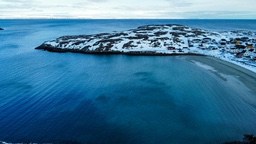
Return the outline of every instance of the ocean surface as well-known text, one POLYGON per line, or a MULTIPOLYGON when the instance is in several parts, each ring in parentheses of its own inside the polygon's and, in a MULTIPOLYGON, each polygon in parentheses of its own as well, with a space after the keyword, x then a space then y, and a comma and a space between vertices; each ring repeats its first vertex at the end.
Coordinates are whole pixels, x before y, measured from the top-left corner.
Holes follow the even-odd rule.
POLYGON ((236 30, 247 30, 256 31, 256 20, 0 20, 0 26, 6 30, 0 32, 0 141, 13 142, 59 143, 125 144, 126 143, 139 144, 162 143, 160 144, 221 143, 241 139, 243 135, 249 133, 256 134, 256 93, 237 80, 231 83, 217 75, 204 64, 196 65, 190 57, 176 56, 171 57, 151 56, 99 55, 90 55, 66 53, 56 53, 34 50, 34 48, 43 42, 64 35, 90 34, 125 30, 148 24, 180 24, 217 31, 236 30))

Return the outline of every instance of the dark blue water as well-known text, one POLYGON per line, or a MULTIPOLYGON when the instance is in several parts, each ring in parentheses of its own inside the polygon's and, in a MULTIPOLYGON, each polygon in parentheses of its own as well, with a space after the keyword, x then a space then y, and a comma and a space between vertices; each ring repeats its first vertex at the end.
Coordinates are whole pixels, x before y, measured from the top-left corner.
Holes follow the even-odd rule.
POLYGON ((114 55, 110 56, 102 55, 87 55, 66 53, 62 54, 34 50, 34 48, 46 40, 53 39, 61 35, 87 34, 125 30, 146 24, 177 23, 212 30, 235 30, 239 29, 256 30, 256 20, 131 20, 0 20, 0 24, 5 30, 0 32, 0 141, 14 142, 87 143, 135 143, 220 143, 240 139, 244 133, 256 133, 256 102, 255 93, 249 90, 238 87, 234 89, 233 85, 224 81, 213 73, 197 66, 191 62, 189 57, 153 57, 114 55))

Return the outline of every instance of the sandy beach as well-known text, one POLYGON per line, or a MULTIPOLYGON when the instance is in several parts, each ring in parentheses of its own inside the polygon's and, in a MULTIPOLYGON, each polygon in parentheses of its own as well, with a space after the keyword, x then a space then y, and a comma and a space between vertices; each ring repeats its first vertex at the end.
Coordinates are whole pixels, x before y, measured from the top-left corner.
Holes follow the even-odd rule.
POLYGON ((212 57, 206 56, 188 56, 187 59, 188 60, 192 62, 194 62, 195 61, 211 67, 212 68, 205 68, 213 72, 219 76, 221 76, 220 73, 223 74, 231 76, 233 76, 243 83, 243 84, 251 90, 256 96, 256 86, 255 88, 256 82, 256 73, 253 72, 237 65, 212 57), (210 69, 213 68, 214 70, 210 69))

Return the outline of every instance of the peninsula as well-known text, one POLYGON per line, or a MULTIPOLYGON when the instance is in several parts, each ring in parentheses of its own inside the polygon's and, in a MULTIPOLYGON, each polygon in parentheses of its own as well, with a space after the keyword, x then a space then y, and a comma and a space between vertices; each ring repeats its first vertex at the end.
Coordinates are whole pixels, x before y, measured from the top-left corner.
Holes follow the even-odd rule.
POLYGON ((246 31, 242 30, 236 31, 230 31, 214 32, 197 28, 194 28, 177 24, 165 24, 161 25, 147 25, 125 31, 109 33, 103 33, 91 35, 62 36, 54 40, 46 41, 35 49, 45 50, 53 52, 70 52, 90 54, 120 54, 143 55, 203 55, 210 56, 234 63, 250 70, 256 72, 256 32, 246 31))

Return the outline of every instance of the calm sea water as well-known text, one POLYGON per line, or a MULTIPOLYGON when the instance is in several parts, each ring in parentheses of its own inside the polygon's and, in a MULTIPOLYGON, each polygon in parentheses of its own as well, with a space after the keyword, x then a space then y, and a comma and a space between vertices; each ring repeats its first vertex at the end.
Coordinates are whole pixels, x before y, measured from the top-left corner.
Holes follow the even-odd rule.
POLYGON ((113 144, 126 143, 167 143, 218 143, 240 139, 244 133, 256 133, 256 97, 250 97, 251 102, 247 103, 241 98, 244 94, 232 89, 213 73, 196 66, 184 57, 156 57, 114 55, 110 56, 102 55, 87 55, 66 53, 62 54, 33 50, 36 46, 40 45, 43 41, 53 39, 62 35, 89 34, 124 30, 147 24, 175 23, 217 31, 242 29, 256 31, 256 20, 120 20, 0 20, 0 24, 5 30, 0 32, 0 141, 14 142, 87 143, 109 143, 113 144))

